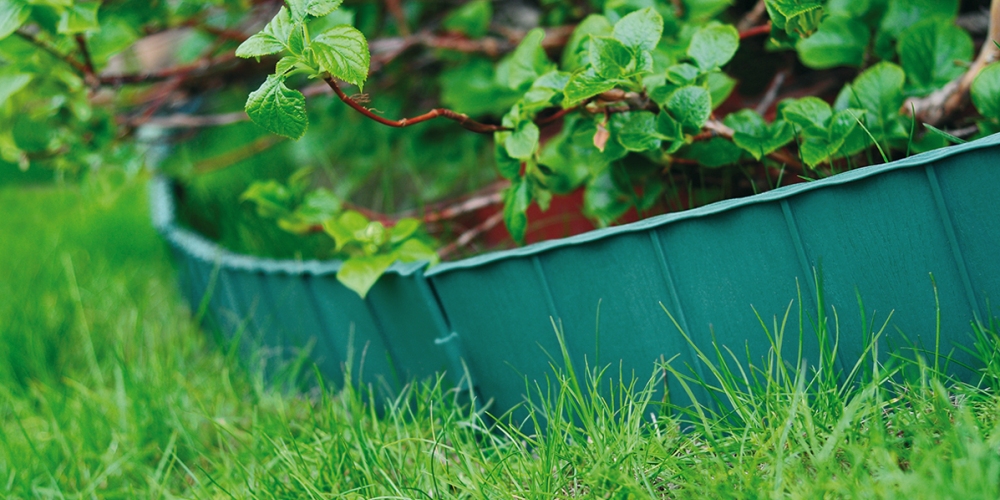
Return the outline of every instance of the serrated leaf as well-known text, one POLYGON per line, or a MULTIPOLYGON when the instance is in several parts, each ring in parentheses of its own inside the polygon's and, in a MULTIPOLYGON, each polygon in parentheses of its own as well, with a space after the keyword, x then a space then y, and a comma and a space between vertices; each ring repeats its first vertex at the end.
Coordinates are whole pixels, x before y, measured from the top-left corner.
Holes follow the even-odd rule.
POLYGON ((617 40, 609 37, 592 37, 589 44, 590 62, 597 74, 605 78, 620 78, 635 72, 636 68, 636 62, 630 50, 617 40))
POLYGON ((970 61, 973 55, 973 41, 968 32, 947 21, 932 18, 916 24, 900 33, 896 48, 907 79, 914 92, 921 95, 930 93, 964 74, 965 70, 960 64, 970 61))
POLYGON ((277 53, 281 51, 285 48, 285 44, 269 34, 261 32, 255 34, 240 44, 236 51, 236 56, 243 58, 259 57, 277 53))
POLYGON ((653 7, 646 7, 626 15, 615 24, 611 35, 624 45, 637 51, 652 51, 659 42, 663 32, 663 18, 653 7))
POLYGON ((523 160, 531 158, 538 146, 539 142, 540 132, 537 126, 533 123, 529 121, 522 121, 517 126, 515 130, 505 139, 504 144, 507 152, 510 157, 523 160))
POLYGON ((587 184, 584 194, 584 211, 588 216, 596 219, 599 225, 606 226, 612 223, 623 215, 630 207, 631 193, 623 193, 612 177, 612 168, 603 168, 592 177, 587 184))
POLYGON ((614 88, 617 83, 602 77, 597 74, 593 67, 589 67, 585 71, 574 74, 567 83, 565 90, 565 102, 564 106, 569 106, 614 88))
POLYGON ((363 299, 378 280, 396 260, 394 255, 371 255, 373 256, 352 257, 343 263, 337 273, 337 278, 339 282, 356 293, 363 299))
POLYGON ((307 0, 305 8, 305 12, 310 15, 316 17, 322 17, 328 15, 340 7, 344 0, 307 0))
POLYGON ((818 31, 807 38, 799 40, 796 45, 796 49, 803 64, 814 69, 825 69, 840 66, 860 66, 864 60, 864 56, 870 40, 870 32, 868 27, 856 19, 837 16, 829 16, 819 26, 818 31))
POLYGON ((316 37, 310 45, 314 52, 317 61, 323 69, 335 77, 348 83, 353 84, 363 90, 363 86, 368 77, 370 61, 370 54, 367 41, 362 33, 353 26, 336 26, 316 37))
POLYGON ((695 86, 687 86, 680 88, 673 92, 667 100, 665 107, 670 113, 686 130, 695 131, 700 130, 711 115, 712 103, 710 92, 706 88, 695 86))
POLYGON ((450 12, 445 18, 442 24, 447 30, 460 32, 472 38, 478 38, 483 37, 487 33, 493 13, 492 5, 490 0, 473 0, 450 12))
POLYGON ((513 181, 511 186, 506 189, 504 193, 504 221, 507 228, 514 241, 519 244, 523 244, 526 234, 528 221, 527 216, 527 210, 530 205, 532 197, 530 183, 521 178, 513 181))
POLYGON ((663 140, 679 141, 683 140, 684 136, 682 125, 678 121, 673 118, 666 112, 662 112, 657 115, 656 128, 657 133, 663 140))
POLYGON ((27 21, 31 12, 31 7, 20 0, 0 0, 0 41, 13 33, 27 21))
POLYGON ((650 112, 638 111, 625 114, 618 114, 612 118, 611 127, 615 132, 615 138, 626 150, 638 152, 657 149, 661 147, 661 140, 658 135, 656 124, 656 116, 650 112))
POLYGON ((283 79, 275 75, 270 75, 260 88, 249 95, 245 108, 248 115, 256 124, 273 133, 293 139, 298 139, 303 135, 308 125, 308 119, 305 107, 305 98, 301 92, 290 89, 284 84, 283 79))
POLYGON ((765 5, 775 28, 784 30, 787 34, 801 36, 808 36, 815 32, 823 16, 824 10, 821 2, 808 0, 766 0, 765 5))
POLYGON ((65 9, 62 13, 57 27, 57 31, 62 34, 77 34, 84 33, 88 31, 95 31, 100 29, 98 22, 98 10, 101 6, 101 2, 78 2, 73 5, 65 9))
POLYGON ((498 67, 498 79, 512 89, 519 90, 529 85, 539 76, 550 71, 553 67, 541 45, 545 35, 544 29, 536 28, 528 32, 514 51, 502 61, 498 67))
POLYGON ((412 218, 403 218, 396 222, 396 224, 390 229, 390 243, 399 243, 414 235, 414 234, 420 227, 421 223, 419 220, 412 218))
POLYGON ((982 70, 973 83, 971 87, 971 94, 972 100, 977 110, 985 117, 994 120, 1000 119, 1000 63, 993 63, 982 70))
POLYGON ((694 60, 702 71, 707 71, 719 68, 729 62, 735 54, 739 46, 739 34, 735 27, 728 25, 709 25, 698 30, 693 36, 687 51, 688 56, 694 60))

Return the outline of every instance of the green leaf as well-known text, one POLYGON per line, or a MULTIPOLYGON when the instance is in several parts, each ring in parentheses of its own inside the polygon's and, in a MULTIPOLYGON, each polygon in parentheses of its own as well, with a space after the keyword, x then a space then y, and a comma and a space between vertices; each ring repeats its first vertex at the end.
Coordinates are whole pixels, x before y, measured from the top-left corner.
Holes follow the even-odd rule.
POLYGON ((693 83, 698 76, 700 76, 701 72, 698 67, 692 65, 687 63, 682 63, 673 65, 667 68, 666 77, 668 81, 676 85, 687 85, 693 83))
POLYGON ((637 111, 628 113, 619 113, 611 119, 611 128, 615 133, 615 138, 626 150, 638 152, 657 149, 661 147, 661 140, 657 131, 656 116, 650 112, 637 111))
POLYGON ((778 104, 778 115, 784 120, 797 126, 801 129, 809 129, 814 128, 822 130, 826 130, 828 124, 833 114, 832 110, 829 104, 816 97, 811 96, 799 99, 787 99, 778 104))
POLYGON ((873 66, 858 76, 851 85, 852 92, 847 96, 851 107, 859 108, 871 112, 881 121, 887 121, 891 118, 898 117, 899 110, 903 102, 903 88, 905 81, 905 73, 902 68, 892 63, 882 62, 873 66))
POLYGON ((101 3, 96 1, 92 2, 78 2, 73 5, 62 12, 57 28, 58 32, 64 34, 77 34, 89 31, 95 31, 100 29, 98 22, 98 13, 101 3))
POLYGON ((20 0, 0 0, 0 41, 13 33, 27 21, 31 12, 31 7, 20 0))
POLYGON ((255 204, 257 213, 260 217, 267 218, 275 218, 285 216, 290 212, 294 199, 292 194, 287 187, 274 180, 266 181, 255 181, 244 191, 240 197, 240 201, 250 201, 255 204))
POLYGON ((500 173, 505 179, 514 179, 520 175, 522 161, 511 157, 508 153, 505 144, 505 138, 511 136, 510 132, 495 133, 495 139, 496 145, 494 149, 495 162, 500 173))
POLYGON ((622 192, 612 175, 612 167, 607 167, 596 173, 587 184, 584 194, 584 211, 588 216, 596 219, 599 225, 606 226, 618 219, 631 208, 631 194, 622 192))
POLYGON ((523 179, 517 179, 504 191, 504 221, 506 226, 514 241, 523 245, 526 233, 528 221, 526 212, 531 202, 532 196, 530 183, 523 179))
POLYGON ((316 17, 322 17, 328 15, 340 7, 343 1, 344 0, 307 0, 305 8, 305 12, 310 15, 316 17))
POLYGON ((607 37, 592 37, 590 41, 590 61, 597 74, 605 78, 621 78, 636 72, 636 62, 630 50, 616 39, 607 37))
POLYGON ((663 140, 680 141, 684 139, 684 133, 681 123, 671 117, 669 113, 662 112, 657 115, 656 128, 657 133, 663 140))
POLYGON ((769 126, 761 116, 752 110, 744 109, 729 115, 724 119, 724 123, 734 130, 733 143, 751 154, 758 160, 786 145, 794 139, 794 132, 791 126, 782 120, 778 120, 769 126))
POLYGON ((612 36, 624 45, 637 51, 652 51, 659 42, 663 32, 663 18, 653 7, 647 7, 626 15, 614 25, 612 36))
POLYGON ((589 67, 585 71, 574 74, 569 80, 566 86, 565 93, 565 101, 564 106, 570 106, 616 87, 617 82, 599 76, 593 68, 589 67))
POLYGON ((687 51, 688 56, 694 60, 702 71, 708 71, 719 68, 729 62, 735 54, 739 46, 739 34, 735 27, 728 25, 709 25, 698 30, 693 36, 687 51))
POLYGON ((737 81, 721 71, 712 71, 704 76, 705 83, 708 87, 711 95, 712 105, 713 110, 722 105, 729 97, 736 87, 737 81))
POLYGON ((686 86, 678 89, 671 94, 666 103, 666 108, 677 121, 679 121, 686 130, 695 131, 700 130, 711 115, 712 103, 710 92, 706 88, 695 86, 686 86))
POLYGON ((415 232, 420 228, 421 224, 419 220, 412 218, 400 219, 390 230, 390 243, 399 243, 414 235, 415 232))
POLYGON ((286 7, 281 7, 278 12, 260 33, 255 34, 243 42, 236 50, 236 56, 244 58, 259 57, 276 53, 288 47, 288 43, 294 27, 290 12, 286 7))
POLYGON ((791 35, 806 37, 815 32, 819 25, 824 12, 822 3, 810 0, 765 0, 766 8, 775 28, 780 29, 791 35))
POLYGON ((519 90, 530 85, 537 77, 551 70, 554 66, 549 60, 541 44, 545 34, 544 29, 536 28, 528 32, 514 52, 501 61, 498 67, 498 80, 515 90, 519 90))
POLYGON ((343 263, 337 273, 337 279, 345 286, 355 292, 363 299, 381 276, 389 269, 396 259, 394 255, 371 255, 373 256, 352 257, 343 263))
POLYGON ((611 35, 613 29, 606 17, 598 14, 591 14, 578 24, 571 35, 563 52, 561 60, 562 66, 566 71, 575 71, 585 66, 589 59, 589 47, 587 41, 591 35, 597 37, 611 35))
POLYGON ((490 0, 473 0, 450 12, 443 21, 443 25, 447 30, 460 32, 472 38, 478 38, 483 37, 487 33, 491 19, 493 15, 492 5, 490 0))
POLYGON ((259 89, 250 94, 245 106, 248 116, 258 125, 271 132, 288 138, 297 139, 303 135, 308 125, 308 119, 305 107, 305 98, 301 92, 287 88, 282 78, 271 74, 259 89))
POLYGON ((255 34, 240 44, 236 51, 236 56, 243 58, 259 57, 277 53, 285 48, 285 44, 267 33, 260 32, 255 34))
POLYGON ((362 33, 354 27, 345 25, 335 27, 316 37, 311 44, 317 59, 322 68, 338 79, 357 86, 363 90, 363 86, 368 77, 370 61, 370 54, 367 41, 362 33))
POLYGON ((517 126, 515 130, 505 139, 504 144, 507 152, 510 157, 523 160, 530 159, 537 148, 539 143, 540 132, 537 126, 533 123, 529 121, 521 121, 517 126))
POLYGON ((696 142, 687 147, 683 156, 690 159, 698 161, 699 164, 709 168, 717 168, 735 164, 741 160, 745 154, 743 150, 732 142, 723 138, 716 137, 706 141, 696 142))
POLYGON ((320 223, 334 216, 342 210, 342 203, 341 199, 328 189, 322 188, 318 188, 308 193, 305 197, 301 205, 296 209, 296 213, 305 221, 314 224, 320 223))
POLYGON ((951 21, 957 16, 959 5, 959 0, 889 0, 889 7, 881 22, 880 29, 883 35, 894 38, 904 30, 924 20, 935 18, 951 21))
POLYGON ((897 44, 897 51, 908 81, 915 93, 923 95, 932 92, 964 74, 965 69, 957 63, 966 63, 973 58, 973 40, 967 32, 950 22, 940 19, 932 18, 920 22, 900 33, 897 44))
POLYGON ((733 4, 733 0, 684 0, 683 5, 684 15, 690 23, 696 23, 704 22, 714 18, 723 12, 733 4))
POLYGON ((410 238, 397 248, 395 252, 396 257, 402 262, 411 262, 426 261, 432 266, 437 264, 440 260, 436 251, 424 242, 416 238, 410 238))
POLYGON ((33 77, 31 74, 14 73, 16 74, 0 74, 0 107, 2 103, 6 103, 10 97, 21 90, 26 87, 33 77))
POLYGON ((808 38, 799 40, 796 45, 796 49, 803 64, 814 69, 825 69, 840 66, 861 66, 864 60, 864 55, 870 40, 870 32, 868 27, 856 19, 837 16, 829 16, 819 26, 818 31, 808 38))
POLYGON ((971 87, 971 94, 972 100, 977 109, 984 117, 995 120, 1000 119, 1000 63, 993 63, 983 69, 974 81, 971 87))

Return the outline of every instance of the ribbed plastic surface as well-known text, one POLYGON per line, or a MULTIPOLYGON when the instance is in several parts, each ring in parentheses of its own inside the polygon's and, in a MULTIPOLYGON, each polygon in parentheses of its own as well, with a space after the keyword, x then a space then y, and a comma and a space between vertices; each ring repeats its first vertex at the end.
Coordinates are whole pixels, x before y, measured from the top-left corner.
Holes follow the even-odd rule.
MULTIPOLYGON (((466 366, 482 397, 495 400, 494 413, 522 402, 526 379, 543 383, 560 351, 553 323, 561 325, 570 355, 578 366, 614 364, 614 372, 646 378, 657 360, 672 359, 675 366, 700 369, 692 349, 662 309, 670 311, 702 351, 714 352, 713 342, 756 362, 771 348, 757 314, 770 326, 775 315, 782 315, 801 287, 806 311, 816 311, 815 276, 819 274, 829 314, 835 310, 840 324, 839 357, 845 365, 857 359, 871 332, 862 327, 861 297, 869 330, 893 314, 879 353, 912 348, 933 350, 935 338, 935 297, 931 276, 937 285, 942 319, 942 349, 960 363, 970 363, 971 321, 998 315, 1000 291, 1000 135, 986 139, 824 179, 587 234, 441 265, 424 273, 418 266, 397 266, 377 284, 365 302, 335 282, 336 263, 270 261, 231 254, 174 224, 170 207, 156 208, 157 224, 180 254, 183 291, 196 306, 210 289, 209 312, 218 328, 230 333, 243 324, 270 345, 296 347, 314 338, 323 371, 335 380, 352 330, 355 346, 366 345, 365 380, 391 380, 390 386, 446 368, 456 375, 466 366)), ((791 315, 786 346, 791 357, 798 348, 798 315, 791 315)), ((807 323, 804 352, 809 362, 817 359, 820 346, 807 323)), ((170 200, 166 184, 155 184, 153 200, 170 200)), ((682 393, 674 380, 669 387, 672 397, 682 393)))

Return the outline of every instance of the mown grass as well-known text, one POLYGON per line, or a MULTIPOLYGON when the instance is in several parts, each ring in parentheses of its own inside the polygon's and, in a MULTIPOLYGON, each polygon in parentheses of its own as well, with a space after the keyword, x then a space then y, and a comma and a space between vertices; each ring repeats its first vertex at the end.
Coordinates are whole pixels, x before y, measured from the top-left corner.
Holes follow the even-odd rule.
MULTIPOLYGON (((74 187, 0 188, 0 406, 0 496, 11 498, 708 498, 998 498, 1000 488, 1000 364, 991 364, 973 384, 954 382, 934 371, 934 361, 895 359, 885 364, 863 359, 852 376, 836 373, 832 358, 809 370, 794 370, 799 361, 777 358, 738 363, 724 348, 704 354, 709 380, 692 380, 670 366, 659 367, 648 380, 613 383, 604 370, 554 363, 551 387, 534 394, 528 423, 519 427, 496 423, 467 403, 469 397, 431 380, 415 384, 383 409, 366 403, 366 395, 350 388, 323 388, 304 394, 286 392, 281 380, 264 381, 258 372, 238 362, 232 348, 214 345, 192 323, 176 293, 165 247, 149 226, 141 182, 122 189, 84 191, 74 187), (722 404, 674 409, 653 398, 664 376, 679 377, 690 387, 708 385, 722 404)), ((998 326, 976 326, 979 356, 991 360, 1000 354, 998 326)), ((783 332, 780 317, 763 323, 775 342, 790 342, 800 332, 783 332)), ((829 318, 822 335, 836 334, 836 322, 829 318)))

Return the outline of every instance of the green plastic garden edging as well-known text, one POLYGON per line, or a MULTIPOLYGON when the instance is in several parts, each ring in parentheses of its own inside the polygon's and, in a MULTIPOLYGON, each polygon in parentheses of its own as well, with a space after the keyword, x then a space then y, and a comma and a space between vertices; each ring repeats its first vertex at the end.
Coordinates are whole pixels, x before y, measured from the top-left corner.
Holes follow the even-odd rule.
MULTIPOLYGON (((278 261, 233 254, 176 224, 169 186, 160 178, 151 185, 155 223, 177 254, 185 296, 196 311, 203 304, 209 324, 227 336, 241 335, 282 353, 308 346, 323 374, 338 383, 349 354, 354 375, 391 393, 407 381, 447 370, 456 384, 469 379, 495 415, 523 402, 527 380, 544 382, 561 350, 553 325, 561 325, 567 351, 576 366, 613 365, 613 372, 646 379, 660 359, 699 371, 694 350, 663 310, 669 311, 701 351, 714 352, 712 342, 757 361, 771 348, 757 313, 769 326, 801 292, 806 312, 816 311, 816 276, 821 276, 825 307, 839 319, 838 359, 844 367, 860 357, 872 331, 893 315, 879 346, 883 358, 895 349, 915 348, 933 352, 936 333, 935 282, 941 312, 941 351, 952 356, 954 373, 973 366, 971 321, 997 316, 1000 292, 1000 134, 980 140, 761 194, 507 251, 492 253, 423 270, 423 265, 395 265, 363 300, 335 280, 339 262, 278 261), (864 308, 868 332, 862 325, 859 297, 864 308)), ((808 362, 819 358, 820 345, 807 324, 802 353, 808 362)), ((794 310, 787 328, 796 338, 784 343, 793 357, 798 347, 798 310, 794 310)), ((670 394, 682 393, 672 380, 670 394)))

